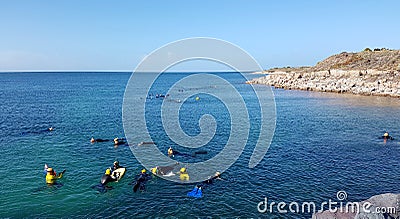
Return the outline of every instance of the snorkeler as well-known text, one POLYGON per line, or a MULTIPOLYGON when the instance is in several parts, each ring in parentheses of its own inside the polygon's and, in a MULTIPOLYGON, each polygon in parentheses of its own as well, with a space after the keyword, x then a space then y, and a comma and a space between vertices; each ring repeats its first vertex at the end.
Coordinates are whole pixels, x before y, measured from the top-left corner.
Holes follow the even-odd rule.
POLYGON ((168 156, 174 156, 174 152, 172 148, 173 147, 169 147, 168 152, 168 156))
POLYGON ((187 193, 187 196, 197 198, 201 198, 202 196, 202 186, 200 185, 196 185, 193 190, 187 193))
POLYGON ((95 139, 92 137, 90 141, 91 143, 100 142, 108 142, 111 140, 107 139, 95 139))
POLYGON ((64 173, 65 173, 66 170, 64 170, 60 173, 57 175, 55 171, 51 167, 47 167, 46 172, 47 170, 46 179, 46 183, 49 184, 55 184, 57 180, 58 179, 62 178, 64 173))
POLYGON ((179 172, 180 176, 180 179, 183 181, 188 181, 189 179, 190 178, 186 168, 184 167, 182 167, 179 172))
POLYGON ((146 145, 155 144, 155 142, 143 142, 143 141, 139 143, 138 142, 138 146, 146 145))
POLYGON ((119 161, 114 161, 113 166, 111 169, 113 171, 114 171, 119 168, 123 168, 123 167, 119 165, 119 161))
POLYGON ((135 192, 139 189, 140 191, 144 191, 145 189, 145 183, 152 177, 148 174, 147 173, 146 169, 142 169, 140 174, 139 175, 136 180, 136 182, 133 188, 134 193, 135 192))
POLYGON ((107 183, 116 181, 117 179, 117 178, 112 176, 111 174, 111 170, 110 169, 106 169, 105 173, 102 177, 100 182, 102 185, 106 185, 107 183))
POLYGON ((215 181, 213 180, 217 180, 215 179, 223 180, 220 178, 221 174, 221 173, 217 171, 214 175, 209 177, 207 180, 203 181, 203 183, 207 184, 211 184, 215 181))
POLYGON ((119 161, 114 161, 113 165, 110 169, 111 171, 111 175, 116 178, 118 178, 120 173, 117 171, 116 170, 120 168, 124 168, 124 167, 119 165, 119 161))
POLYGON ((26 131, 21 133, 21 135, 34 134, 39 134, 46 133, 54 131, 54 127, 51 127, 37 131, 26 131))
POLYGON ((153 174, 156 175, 162 175, 164 176, 169 175, 167 176, 172 175, 170 176, 175 175, 173 172, 173 168, 174 170, 175 166, 179 165, 179 162, 176 162, 175 164, 168 166, 157 166, 153 168, 150 169, 153 174))
POLYGON ((114 145, 122 145, 127 143, 124 138, 121 139, 117 137, 113 139, 114 145))
POLYGON ((390 136, 388 132, 385 132, 382 137, 383 139, 388 140, 393 140, 395 139, 391 136, 390 136))

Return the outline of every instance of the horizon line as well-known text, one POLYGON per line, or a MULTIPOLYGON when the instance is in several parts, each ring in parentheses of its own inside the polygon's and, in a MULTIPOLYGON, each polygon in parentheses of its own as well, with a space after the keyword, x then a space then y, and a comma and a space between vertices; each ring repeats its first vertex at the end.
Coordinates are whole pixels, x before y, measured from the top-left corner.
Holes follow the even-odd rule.
MULTIPOLYGON (((111 73, 115 72, 116 73, 131 73, 136 72, 133 70, 0 70, 0 73, 92 73, 90 72, 96 73, 96 72, 100 73, 104 72, 105 73, 111 73)), ((171 73, 181 73, 194 72, 192 73, 202 72, 206 73, 211 72, 209 73, 216 72, 214 73, 223 72, 237 72, 239 71, 230 70, 232 71, 226 70, 206 70, 202 71, 196 70, 197 71, 191 70, 180 70, 176 71, 166 71, 164 72, 171 73)), ((160 73, 157 71, 141 71, 144 73, 160 73)), ((258 72, 260 71, 252 70, 248 70, 244 71, 240 71, 243 72, 258 72)))

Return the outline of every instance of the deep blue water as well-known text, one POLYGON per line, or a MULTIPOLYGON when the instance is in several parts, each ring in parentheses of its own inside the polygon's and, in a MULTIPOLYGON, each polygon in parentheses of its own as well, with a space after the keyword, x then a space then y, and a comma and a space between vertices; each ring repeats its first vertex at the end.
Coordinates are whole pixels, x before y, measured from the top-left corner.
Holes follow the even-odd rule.
MULTIPOLYGON (((0 135, 3 169, 0 173, 0 217, 91 217, 172 217, 185 218, 213 216, 218 217, 247 217, 309 218, 311 214, 262 214, 257 211, 257 204, 266 197, 272 202, 312 201, 320 203, 329 199, 336 200, 336 192, 343 190, 347 192, 349 201, 360 201, 377 194, 389 192, 399 193, 400 173, 398 158, 400 154, 400 122, 399 99, 380 97, 368 97, 274 89, 277 113, 277 124, 274 138, 266 156, 256 168, 248 169, 248 161, 252 152, 256 133, 250 133, 250 142, 237 162, 223 174, 224 181, 218 181, 204 190, 204 198, 194 200, 185 195, 194 186, 154 178, 147 183, 146 192, 133 194, 130 183, 143 167, 136 160, 128 146, 115 147, 111 142, 90 144, 90 137, 111 139, 115 137, 125 137, 122 122, 122 104, 126 85, 130 77, 130 73, 1 73, 0 78, 0 135), (90 187, 98 183, 104 171, 115 159, 128 168, 126 175, 120 182, 112 184, 113 189, 102 194, 90 187), (58 170, 67 169, 59 187, 47 187, 42 173, 44 162, 58 170), (379 137, 387 129, 397 140, 384 143, 379 137), (52 126, 56 129, 52 132, 40 132, 52 126)), ((217 98, 199 93, 205 112, 194 111, 195 103, 188 101, 182 108, 181 124, 189 135, 197 135, 200 130, 192 121, 198 121, 202 113, 213 114, 218 124, 218 135, 213 138, 213 145, 223 145, 227 140, 230 127, 227 110, 217 98)), ((243 78, 235 74, 218 74, 231 81, 251 105, 254 101, 250 86, 245 84, 243 78)), ((156 88, 161 92, 183 74, 169 74, 159 81, 156 88)), ((180 161, 195 162, 214 156, 222 148, 205 146, 209 152, 206 156, 189 160, 185 158, 176 158, 180 161)), ((161 151, 172 144, 166 135, 154 135, 161 151)), ((147 110, 157 115, 157 106, 161 105, 162 100, 155 99, 149 102, 147 110)), ((253 131, 257 126, 257 116, 250 113, 253 131)), ((149 117, 150 123, 156 125, 159 117, 149 117)), ((158 126, 152 126, 156 131, 158 126)))

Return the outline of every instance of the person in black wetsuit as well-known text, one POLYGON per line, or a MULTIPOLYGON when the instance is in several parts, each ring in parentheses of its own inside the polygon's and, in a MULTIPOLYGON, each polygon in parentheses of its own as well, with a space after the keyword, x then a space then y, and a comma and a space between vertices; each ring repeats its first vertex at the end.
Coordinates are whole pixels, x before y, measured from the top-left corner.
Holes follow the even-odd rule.
POLYGON ((102 176, 101 181, 100 181, 103 186, 105 186, 107 183, 112 182, 117 180, 118 179, 112 176, 111 175, 111 171, 112 170, 108 169, 104 172, 106 173, 102 176))
POLYGON ((177 155, 185 157, 194 157, 195 155, 196 154, 191 155, 193 154, 182 153, 173 149, 171 148, 173 147, 169 147, 169 148, 167 152, 169 157, 175 157, 173 156, 177 155))
POLYGON ((125 140, 125 138, 121 138, 121 139, 117 137, 112 141, 114 141, 114 145, 117 145, 115 146, 119 145, 123 145, 127 143, 125 140))
POLYGON ((90 141, 92 142, 90 143, 101 142, 107 142, 111 140, 107 139, 95 139, 92 137, 90 141))
POLYGON ((151 177, 148 173, 147 175, 146 169, 143 169, 139 175, 136 180, 136 182, 133 188, 134 193, 135 192, 139 189, 140 191, 144 191, 145 189, 145 184, 151 177))
POLYGON ((39 134, 46 133, 54 131, 54 127, 50 127, 42 130, 36 131, 30 131, 22 132, 21 135, 32 134, 39 134))
POLYGON ((211 176, 206 180, 202 182, 205 184, 212 184, 214 180, 219 179, 221 180, 220 175, 221 177, 221 173, 217 171, 214 175, 215 176, 211 176))
POLYGON ((111 170, 114 171, 119 168, 123 168, 124 167, 119 165, 119 161, 114 161, 113 166, 112 168, 111 166, 111 170))
POLYGON ((214 175, 209 177, 208 179, 204 181, 200 184, 197 185, 192 191, 188 193, 188 196, 196 197, 197 198, 201 198, 202 196, 202 191, 204 187, 205 189, 209 185, 213 184, 214 180, 218 180, 216 179, 223 180, 220 178, 221 174, 221 173, 217 171, 214 175))
POLYGON ((173 147, 169 147, 168 152, 168 156, 172 156, 173 157, 174 156, 174 152, 176 152, 171 148, 173 147))
POLYGON ((390 136, 388 132, 385 132, 382 137, 383 139, 388 140, 393 140, 395 139, 391 136, 390 136))
POLYGON ((156 175, 166 175, 172 173, 174 176, 173 171, 173 170, 178 164, 179 166, 179 162, 176 162, 175 164, 168 166, 157 166, 153 168, 150 169, 153 174, 156 175))
POLYGON ((120 177, 119 176, 119 173, 115 172, 114 171, 120 168, 122 168, 124 167, 119 165, 119 161, 114 161, 113 166, 109 169, 111 169, 111 175, 116 178, 120 177))

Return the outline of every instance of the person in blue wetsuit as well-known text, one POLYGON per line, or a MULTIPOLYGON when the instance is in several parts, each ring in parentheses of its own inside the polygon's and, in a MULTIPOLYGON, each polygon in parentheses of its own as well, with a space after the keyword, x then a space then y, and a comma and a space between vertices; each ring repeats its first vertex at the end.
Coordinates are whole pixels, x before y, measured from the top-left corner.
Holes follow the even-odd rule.
POLYGON ((206 187, 207 187, 207 185, 213 184, 214 181, 218 179, 219 180, 223 180, 220 178, 221 174, 221 173, 217 171, 213 176, 211 176, 206 180, 202 182, 202 184, 197 185, 193 190, 187 193, 188 196, 190 197, 201 198, 203 194, 203 188, 206 187))

